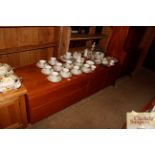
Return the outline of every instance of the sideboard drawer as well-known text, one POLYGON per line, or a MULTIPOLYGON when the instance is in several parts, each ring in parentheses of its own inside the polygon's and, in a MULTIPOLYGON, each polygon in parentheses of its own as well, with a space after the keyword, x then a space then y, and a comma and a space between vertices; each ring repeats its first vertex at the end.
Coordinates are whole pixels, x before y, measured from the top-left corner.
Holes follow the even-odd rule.
MULTIPOLYGON (((48 100, 48 103, 46 99, 45 99, 41 101, 38 100, 39 103, 40 101, 40 106, 36 107, 37 108, 32 108, 31 106, 30 111, 30 121, 31 123, 35 123, 35 122, 40 120, 48 116, 65 108, 72 104, 77 102, 81 100, 84 96, 84 90, 85 92, 84 88, 78 90, 68 94, 67 92, 66 95, 61 96, 61 94, 58 95, 60 95, 56 100, 52 100, 52 96, 51 95, 51 100, 48 100)), ((31 100, 30 103, 31 105, 31 101, 33 103, 37 101, 31 100)))
POLYGON ((31 108, 35 108, 46 103, 55 102, 59 99, 65 98, 71 94, 73 94, 79 91, 82 91, 82 97, 85 93, 85 91, 87 84, 85 84, 89 81, 85 78, 81 79, 83 80, 78 80, 71 82, 69 82, 65 85, 53 88, 49 89, 51 90, 41 92, 41 93, 31 96, 30 94, 28 98, 29 102, 29 107, 31 108))

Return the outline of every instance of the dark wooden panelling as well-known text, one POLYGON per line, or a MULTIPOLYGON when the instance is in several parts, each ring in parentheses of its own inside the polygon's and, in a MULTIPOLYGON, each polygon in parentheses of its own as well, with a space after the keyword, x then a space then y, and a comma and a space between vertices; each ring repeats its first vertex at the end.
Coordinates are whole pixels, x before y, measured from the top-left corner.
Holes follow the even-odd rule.
POLYGON ((45 60, 49 59, 49 57, 53 55, 54 48, 47 48, 45 49, 40 49, 29 51, 22 52, 3 55, 0 55, 0 62, 3 63, 7 63, 14 67, 21 67, 27 65, 33 64, 37 62, 40 59, 47 59, 45 60))
POLYGON ((59 28, 57 27, 1 27, 0 30, 0 62, 7 63, 15 67, 19 67, 35 63, 40 59, 47 59, 52 56, 56 51, 57 42, 60 41, 56 38, 58 38, 57 34, 54 31, 59 32, 59 28))

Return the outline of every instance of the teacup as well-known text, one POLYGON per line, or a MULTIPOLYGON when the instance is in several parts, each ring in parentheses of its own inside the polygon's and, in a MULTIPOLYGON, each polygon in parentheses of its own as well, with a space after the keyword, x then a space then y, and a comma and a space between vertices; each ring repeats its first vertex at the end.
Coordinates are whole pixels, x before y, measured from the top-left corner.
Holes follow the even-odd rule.
POLYGON ((60 74, 61 74, 62 77, 67 78, 71 76, 71 72, 70 74, 69 69, 65 68, 63 68, 60 74))
POLYGON ((81 71, 79 66, 74 66, 71 72, 75 75, 77 75, 81 74, 81 71))
POLYGON ((65 57, 67 59, 71 59, 72 57, 72 53, 70 52, 66 52, 65 57))
POLYGON ((61 77, 58 72, 53 72, 48 76, 48 80, 53 82, 57 82, 61 81, 61 77))
POLYGON ((86 64, 90 65, 94 65, 94 62, 92 60, 88 60, 87 59, 86 64))
POLYGON ((49 64, 54 65, 58 62, 57 61, 56 57, 50 57, 49 62, 49 64))
POLYGON ((42 59, 38 61, 37 66, 40 68, 44 68, 45 63, 46 65, 46 60, 44 60, 42 59))
POLYGON ((96 53, 95 51, 95 58, 98 59, 103 59, 104 55, 104 53, 102 52, 97 51, 96 53))
POLYGON ((52 69, 53 68, 49 65, 47 64, 46 63, 44 67, 41 71, 42 73, 46 75, 49 75, 51 73, 52 69))
POLYGON ((69 69, 72 69, 73 65, 71 60, 67 60, 65 64, 65 67, 69 69))
POLYGON ((94 71, 96 68, 96 66, 94 65, 92 65, 90 66, 92 71, 94 71))
POLYGON ((74 52, 73 55, 74 59, 80 59, 82 55, 82 54, 78 52, 74 52))
POLYGON ((110 66, 112 66, 116 63, 115 62, 114 60, 110 60, 109 63, 110 66))
POLYGON ((88 73, 92 70, 91 69, 89 64, 84 64, 82 68, 82 70, 84 73, 88 73))
POLYGON ((102 63, 104 65, 108 65, 108 61, 107 58, 103 58, 102 63))
POLYGON ((96 64, 101 64, 102 63, 102 59, 96 59, 94 60, 96 64))
POLYGON ((58 72, 62 70, 63 66, 62 67, 62 63, 59 62, 55 64, 57 65, 54 66, 54 70, 58 72))

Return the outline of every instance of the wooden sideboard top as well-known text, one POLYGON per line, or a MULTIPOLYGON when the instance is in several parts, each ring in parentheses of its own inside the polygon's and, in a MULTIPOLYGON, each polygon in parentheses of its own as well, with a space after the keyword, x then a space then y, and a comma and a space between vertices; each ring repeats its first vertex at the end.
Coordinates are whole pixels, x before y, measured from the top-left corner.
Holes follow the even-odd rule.
POLYGON ((22 78, 23 83, 26 88, 28 92, 29 96, 33 96, 37 93, 38 94, 46 93, 45 92, 53 89, 53 90, 64 86, 70 83, 78 80, 82 80, 89 77, 97 72, 97 71, 104 70, 106 71, 110 69, 112 67, 105 67, 97 66, 97 68, 94 72, 88 73, 84 73, 80 75, 74 75, 70 78, 69 79, 65 79, 63 78, 60 82, 56 83, 55 83, 48 81, 47 76, 47 75, 42 74, 40 69, 34 64, 32 65, 31 65, 23 67, 16 69, 16 73, 19 77, 23 77, 22 78))

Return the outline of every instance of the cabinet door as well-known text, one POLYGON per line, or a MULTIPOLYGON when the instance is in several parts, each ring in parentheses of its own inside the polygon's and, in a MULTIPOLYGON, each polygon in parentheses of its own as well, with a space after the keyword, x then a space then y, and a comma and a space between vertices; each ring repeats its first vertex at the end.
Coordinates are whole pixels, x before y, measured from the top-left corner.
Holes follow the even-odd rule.
POLYGON ((17 97, 16 99, 14 99, 10 101, 5 101, 5 103, 0 103, 0 128, 16 128, 20 127, 21 123, 20 114, 19 101, 17 97))

